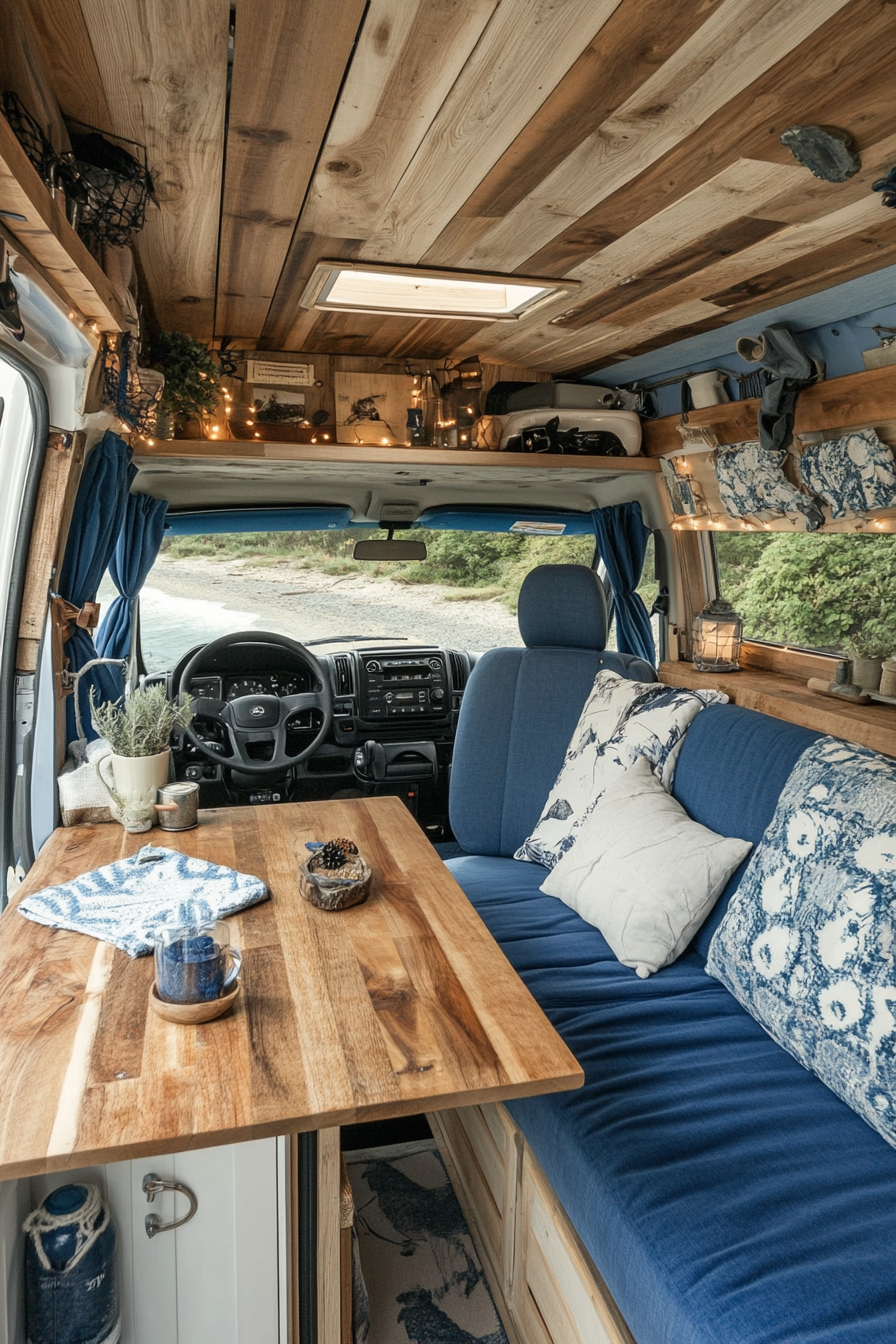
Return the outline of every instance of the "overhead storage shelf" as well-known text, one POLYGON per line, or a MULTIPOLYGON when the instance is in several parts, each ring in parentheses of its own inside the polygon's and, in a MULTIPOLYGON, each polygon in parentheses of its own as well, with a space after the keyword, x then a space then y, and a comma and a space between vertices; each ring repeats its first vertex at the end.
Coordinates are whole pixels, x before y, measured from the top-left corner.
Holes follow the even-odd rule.
POLYGON ((574 456, 438 449, 421 447, 350 445, 343 444, 311 445, 287 443, 228 441, 185 440, 155 440, 152 446, 142 443, 135 445, 135 454, 140 458, 196 457, 212 459, 290 461, 397 465, 405 467, 495 468, 499 471, 570 471, 591 476, 597 472, 617 475, 632 472, 660 472, 660 463, 647 457, 628 457, 574 456))
POLYGON ((53 197, 29 160, 5 117, 0 113, 0 223, 15 237, 23 252, 44 271, 62 297, 87 320, 95 323, 101 332, 115 333, 124 330, 124 316, 111 284, 67 219, 61 193, 53 197))
MULTIPOLYGON (((822 382, 803 391, 798 400, 795 417, 795 434, 817 431, 840 431, 862 425, 896 429, 896 364, 877 369, 865 371, 822 382)), ((689 411, 688 424, 697 427, 711 427, 722 444, 758 438, 758 399, 748 399, 689 411)), ((651 458, 682 449, 682 442, 677 430, 681 417, 677 414, 643 423, 643 451, 651 458)))

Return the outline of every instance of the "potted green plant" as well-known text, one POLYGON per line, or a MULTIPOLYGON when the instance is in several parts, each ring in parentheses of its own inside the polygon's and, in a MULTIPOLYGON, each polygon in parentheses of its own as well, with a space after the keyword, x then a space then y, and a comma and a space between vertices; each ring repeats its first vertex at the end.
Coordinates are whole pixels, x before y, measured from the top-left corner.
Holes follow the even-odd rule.
POLYGON ((219 371, 207 347, 189 335, 179 332, 161 332, 151 340, 148 355, 148 366, 165 374, 165 384, 157 414, 157 435, 161 438, 173 437, 174 426, 185 431, 191 421, 201 422, 203 415, 212 413, 217 409, 219 394, 219 371))
POLYGON ((99 759, 97 767, 100 778, 114 800, 125 830, 136 832, 148 830, 156 819, 155 802, 157 790, 169 781, 170 738, 174 730, 185 728, 193 717, 189 696, 180 704, 172 703, 167 697, 164 685, 155 684, 147 688, 136 690, 127 700, 98 704, 91 687, 90 704, 94 728, 109 744, 112 753, 99 759), (111 770, 111 779, 107 777, 106 769, 111 770))
POLYGON ((873 623, 869 623, 861 630, 852 635, 846 645, 846 651, 850 658, 852 683, 867 692, 878 692, 880 686, 883 661, 892 651, 892 631, 873 623))

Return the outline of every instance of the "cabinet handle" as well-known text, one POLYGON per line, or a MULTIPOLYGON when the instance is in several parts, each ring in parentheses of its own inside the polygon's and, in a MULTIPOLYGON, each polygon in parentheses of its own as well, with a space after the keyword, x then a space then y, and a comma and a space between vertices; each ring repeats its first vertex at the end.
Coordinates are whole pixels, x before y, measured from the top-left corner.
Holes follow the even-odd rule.
POLYGON ((160 1233, 175 1229, 182 1226, 193 1218, 198 1208, 198 1200, 194 1193, 184 1184, 171 1180, 165 1180, 150 1172, 143 1178, 142 1187, 149 1203, 153 1202, 156 1195, 168 1190, 183 1194, 189 1200, 189 1211, 181 1218, 164 1224, 157 1214, 148 1214, 145 1219, 146 1235, 151 1238, 160 1233))

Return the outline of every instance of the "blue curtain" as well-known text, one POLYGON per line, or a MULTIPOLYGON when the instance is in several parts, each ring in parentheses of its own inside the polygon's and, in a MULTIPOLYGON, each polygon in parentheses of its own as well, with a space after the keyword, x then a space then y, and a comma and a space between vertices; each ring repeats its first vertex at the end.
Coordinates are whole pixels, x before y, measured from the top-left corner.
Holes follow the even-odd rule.
MULTIPOLYGON (((137 470, 130 465, 131 452, 124 440, 108 430, 88 457, 77 494, 59 585, 60 596, 77 608, 95 600, 100 583, 107 568, 124 522, 129 488, 137 470)), ((78 682, 78 691, 82 720, 89 740, 97 736, 91 725, 89 709, 89 689, 92 684, 101 699, 116 699, 121 693, 117 678, 108 667, 93 668, 78 682)), ((73 625, 63 649, 71 671, 77 671, 98 654, 90 630, 73 625)), ((73 696, 66 700, 67 742, 76 738, 73 696)))
MULTIPOLYGON (((164 532, 167 502, 144 494, 130 494, 127 499, 125 518, 109 567, 109 572, 120 595, 111 603, 96 637, 96 647, 100 657, 128 659, 134 615, 139 593, 159 551, 164 532)), ((123 678, 115 669, 110 669, 119 684, 119 695, 124 692, 123 678)))
POLYGON ((655 666, 656 654, 651 623, 646 607, 636 589, 641 577, 650 531, 644 524, 639 502, 628 502, 592 511, 597 543, 597 549, 606 566, 615 601, 615 614, 618 650, 641 658, 655 666))

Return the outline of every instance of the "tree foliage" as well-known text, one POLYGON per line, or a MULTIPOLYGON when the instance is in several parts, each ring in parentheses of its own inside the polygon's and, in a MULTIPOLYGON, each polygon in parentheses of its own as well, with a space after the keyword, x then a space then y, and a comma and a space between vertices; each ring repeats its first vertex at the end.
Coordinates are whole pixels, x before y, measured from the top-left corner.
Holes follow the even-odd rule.
POLYGON ((801 533, 766 536, 731 534, 715 535, 721 594, 732 602, 744 619, 745 633, 756 638, 837 652, 847 650, 859 656, 885 656, 896 650, 896 536, 859 534, 822 535, 801 533))

